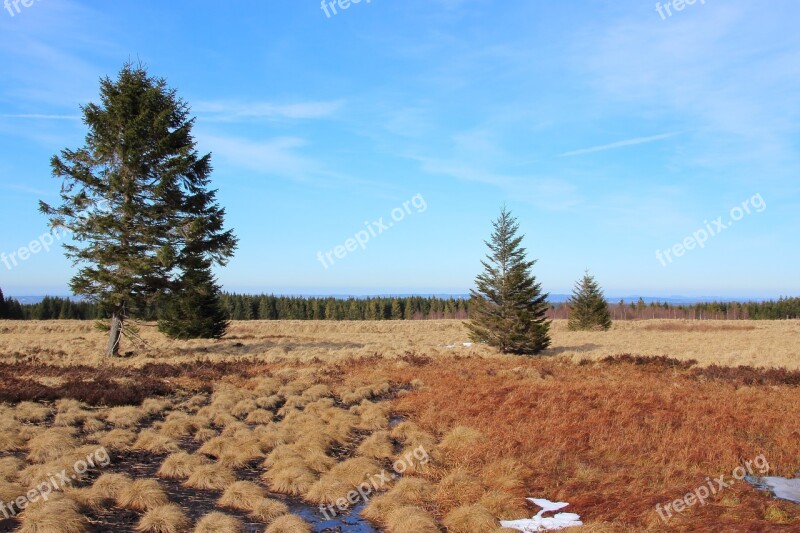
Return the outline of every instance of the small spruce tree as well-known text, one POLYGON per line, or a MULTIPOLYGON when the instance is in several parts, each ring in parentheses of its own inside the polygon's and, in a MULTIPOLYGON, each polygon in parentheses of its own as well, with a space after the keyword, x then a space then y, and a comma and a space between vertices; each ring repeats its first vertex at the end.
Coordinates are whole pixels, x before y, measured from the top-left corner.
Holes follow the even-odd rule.
POLYGON ((498 219, 493 222, 493 231, 490 241, 486 242, 490 252, 482 262, 485 271, 476 277, 477 290, 471 290, 470 316, 471 322, 467 324, 471 339, 476 342, 484 342, 499 349, 501 353, 525 355, 535 355, 546 349, 550 344, 549 330, 550 324, 546 317, 548 295, 542 292, 541 286, 532 274, 531 269, 535 262, 526 260, 526 250, 521 246, 522 236, 517 236, 519 226, 509 211, 504 206, 498 219))
POLYGON ((174 292, 167 293, 161 306, 158 327, 159 331, 174 339, 195 339, 200 338, 219 339, 224 336, 229 325, 228 314, 221 301, 220 290, 212 273, 210 261, 195 257, 192 262, 188 264, 175 284, 174 292))
POLYGON ((594 278, 586 271, 582 279, 576 283, 573 294, 568 303, 570 312, 568 323, 568 329, 573 331, 584 330, 607 330, 611 328, 612 322, 607 302, 600 287, 594 278))

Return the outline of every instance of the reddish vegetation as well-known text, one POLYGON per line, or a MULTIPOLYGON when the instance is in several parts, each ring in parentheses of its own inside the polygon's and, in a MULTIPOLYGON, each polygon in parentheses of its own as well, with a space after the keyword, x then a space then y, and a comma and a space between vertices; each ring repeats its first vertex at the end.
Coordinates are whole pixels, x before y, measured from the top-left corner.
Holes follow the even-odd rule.
MULTIPOLYGON (((524 495, 571 502, 570 509, 591 523, 606 522, 621 529, 659 527, 655 504, 670 502, 706 483, 706 477, 730 476, 735 467, 764 453, 775 475, 792 475, 800 469, 800 434, 795 422, 799 389, 791 386, 771 387, 740 387, 744 381, 774 383, 776 372, 783 377, 793 374, 752 369, 708 369, 704 374, 715 379, 700 382, 701 371, 689 370, 665 358, 646 365, 640 359, 597 365, 558 365, 535 359, 484 360, 476 358, 393 370, 396 379, 421 379, 427 386, 397 399, 398 407, 429 430, 439 431, 462 425, 478 429, 489 438, 475 448, 473 469, 501 456, 517 458, 529 468, 524 495), (552 375, 543 380, 541 369, 552 375)), ((797 531, 800 506, 772 499, 741 481, 704 506, 696 506, 668 523, 670 531, 797 531)))
POLYGON ((106 406, 137 405, 147 398, 172 394, 179 388, 194 391, 210 391, 213 384, 227 375, 255 375, 260 367, 251 363, 235 361, 231 362, 207 362, 201 361, 174 365, 164 364, 149 364, 139 368, 118 366, 111 366, 99 368, 81 365, 59 366, 46 364, 35 361, 0 363, 0 380, 3 384, 0 394, 0 402, 16 403, 22 401, 54 401, 61 398, 71 398, 95 406, 102 405, 106 406), (60 383, 56 385, 39 383, 40 378, 56 378, 60 383))

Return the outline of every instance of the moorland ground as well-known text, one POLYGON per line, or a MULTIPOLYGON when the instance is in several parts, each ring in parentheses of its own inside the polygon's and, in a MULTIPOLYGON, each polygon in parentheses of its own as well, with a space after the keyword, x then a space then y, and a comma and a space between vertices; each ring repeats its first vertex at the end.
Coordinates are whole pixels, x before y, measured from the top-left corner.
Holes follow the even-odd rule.
POLYGON ((360 483, 403 462, 403 475, 380 484, 366 501, 351 504, 374 528, 390 532, 431 531, 476 532, 500 530, 497 520, 528 517, 539 510, 525 501, 526 496, 565 501, 587 524, 581 531, 796 531, 800 526, 800 506, 776 499, 740 481, 663 522, 656 510, 707 483, 762 455, 769 462, 771 475, 794 476, 800 469, 800 425, 796 417, 800 390, 800 322, 720 322, 662 321, 618 322, 610 332, 569 333, 562 321, 554 324, 552 348, 542 358, 500 356, 486 346, 470 345, 461 321, 384 322, 233 322, 228 338, 218 341, 167 341, 148 325, 140 327, 141 342, 123 347, 131 356, 111 361, 99 356, 105 338, 89 322, 52 322, 0 322, 0 499, 7 503, 38 484, 47 473, 69 468, 101 447, 109 452, 110 464, 89 469, 57 496, 35 503, 8 521, 0 514, 0 530, 43 531, 271 531, 322 531, 319 505, 332 505, 360 483), (408 453, 424 449, 424 461, 408 453))

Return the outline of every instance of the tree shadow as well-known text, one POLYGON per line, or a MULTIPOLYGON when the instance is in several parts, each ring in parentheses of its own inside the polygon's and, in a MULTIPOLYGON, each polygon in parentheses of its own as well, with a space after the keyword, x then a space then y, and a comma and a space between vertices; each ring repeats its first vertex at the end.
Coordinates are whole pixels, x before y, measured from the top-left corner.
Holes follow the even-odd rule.
POLYGON ((568 352, 579 352, 577 353, 588 352, 594 350, 601 347, 600 345, 593 343, 586 343, 581 345, 571 346, 561 346, 552 348, 548 348, 545 352, 545 354, 550 355, 557 355, 568 352))

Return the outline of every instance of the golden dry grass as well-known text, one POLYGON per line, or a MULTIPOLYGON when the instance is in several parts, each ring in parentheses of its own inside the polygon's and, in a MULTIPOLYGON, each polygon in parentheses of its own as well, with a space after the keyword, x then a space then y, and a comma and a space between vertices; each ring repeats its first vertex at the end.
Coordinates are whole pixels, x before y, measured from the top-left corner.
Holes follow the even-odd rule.
POLYGON ((243 525, 241 521, 234 517, 220 512, 213 512, 204 516, 199 520, 194 529, 194 533, 241 533, 243 530, 243 525))
POLYGON ((289 510, 288 506, 282 502, 271 498, 262 498, 253 505, 250 515, 260 521, 268 524, 280 517, 287 514, 289 510))
POLYGON ((21 522, 18 533, 83 533, 89 531, 86 519, 79 513, 77 504, 72 500, 59 494, 51 496, 47 501, 40 500, 35 504, 29 505, 21 515, 21 522))
POLYGON ((119 506, 128 509, 138 511, 146 511, 167 505, 169 502, 167 495, 163 487, 154 479, 137 479, 123 486, 121 491, 117 494, 117 502, 119 506))
POLYGON ((0 458, 0 481, 12 481, 16 479, 18 472, 24 467, 24 462, 18 458, 11 456, 13 457, 6 457, 0 458))
POLYGON ((198 467, 209 463, 209 460, 201 455, 191 454, 181 451, 172 454, 166 457, 158 471, 158 476, 169 479, 188 479, 198 467))
POLYGON ((236 476, 230 469, 222 465, 213 462, 212 464, 202 465, 196 467, 184 483, 184 485, 191 488, 207 490, 223 490, 236 481, 236 476))
POLYGON ((254 483, 247 481, 237 481, 226 487, 222 495, 218 501, 219 505, 229 508, 247 511, 253 511, 256 507, 266 496, 265 490, 260 486, 254 483))
MULTIPOLYGON (((193 360, 200 356, 215 360, 237 356, 271 363, 292 361, 309 362, 313 360, 334 361, 366 358, 377 352, 386 357, 401 357, 409 351, 433 357, 453 357, 461 355, 495 356, 494 351, 484 346, 464 347, 460 344, 469 340, 462 321, 431 320, 425 321, 335 322, 331 321, 256 321, 234 322, 226 339, 219 341, 170 341, 149 326, 141 329, 148 346, 139 357, 121 359, 111 363, 116 365, 137 366, 153 361, 184 362, 193 360)), ((564 360, 599 359, 613 354, 664 355, 680 359, 697 359, 700 364, 747 365, 800 369, 800 359, 795 348, 800 342, 800 321, 671 321, 667 320, 616 322, 610 332, 569 332, 565 321, 559 320, 553 324, 553 343, 547 354, 564 360)), ((15 354, 48 354, 47 359, 55 364, 95 364, 108 363, 101 355, 104 344, 103 334, 95 330, 91 321, 0 321, 6 333, 0 337, 0 358, 16 359, 15 354)), ((259 396, 269 396, 276 391, 268 386, 259 396)))
POLYGON ((298 516, 294 515, 285 515, 275 519, 266 529, 264 533, 311 533, 311 528, 308 523, 298 516))
POLYGON ((168 504, 152 508, 145 513, 141 518, 136 527, 136 531, 140 533, 184 533, 188 530, 190 523, 188 518, 178 505, 172 504, 168 504))
POLYGON ((443 520, 443 524, 446 526, 448 533, 457 533, 490 532, 499 528, 499 524, 490 511, 481 505, 465 505, 457 508, 448 513, 443 520))

